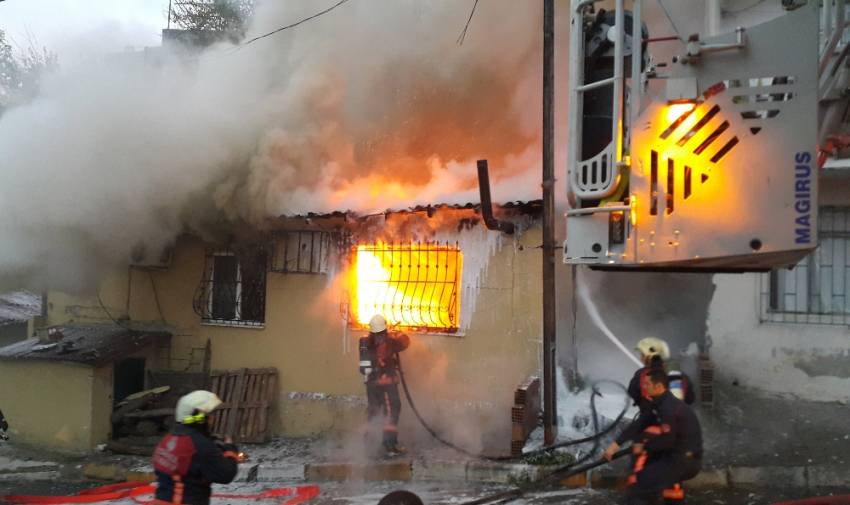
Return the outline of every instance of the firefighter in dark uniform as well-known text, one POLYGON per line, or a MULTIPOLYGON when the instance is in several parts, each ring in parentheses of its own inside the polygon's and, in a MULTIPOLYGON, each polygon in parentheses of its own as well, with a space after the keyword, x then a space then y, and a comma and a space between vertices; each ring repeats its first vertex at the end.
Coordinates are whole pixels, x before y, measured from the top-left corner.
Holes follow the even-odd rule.
POLYGON ((643 386, 645 383, 644 379, 652 368, 662 368, 666 370, 669 378, 669 388, 672 394, 689 405, 694 403, 695 397, 691 384, 690 378, 671 363, 670 358, 669 348, 665 341, 654 337, 646 337, 638 342, 636 349, 644 366, 636 371, 629 383, 628 392, 635 405, 642 412, 650 407, 652 402, 643 386))
POLYGON ((383 419, 382 447, 386 456, 393 457, 407 452, 398 442, 398 426, 401 404, 398 387, 399 381, 399 361, 398 354, 409 346, 409 337, 404 333, 388 331, 385 318, 378 314, 370 319, 368 336, 361 338, 359 343, 360 355, 360 370, 365 379, 368 404, 368 417, 370 424, 379 418, 383 419))
POLYGON ((228 440, 221 442, 214 439, 209 432, 207 416, 223 402, 213 393, 199 390, 179 398, 175 411, 175 426, 170 433, 162 439, 156 448, 152 460, 158 483, 155 496, 157 504, 167 504, 208 505, 210 501, 212 483, 226 484, 232 482, 237 474, 239 457, 237 447, 228 440))
POLYGON ((700 472, 702 464, 702 438, 700 424, 693 410, 669 391, 667 373, 655 367, 645 376, 646 386, 652 400, 651 408, 641 413, 639 417, 628 426, 606 450, 605 457, 610 460, 621 445, 627 441, 633 441, 633 452, 636 457, 633 473, 630 477, 626 493, 628 505, 663 505, 663 491, 680 482, 691 479, 700 472))

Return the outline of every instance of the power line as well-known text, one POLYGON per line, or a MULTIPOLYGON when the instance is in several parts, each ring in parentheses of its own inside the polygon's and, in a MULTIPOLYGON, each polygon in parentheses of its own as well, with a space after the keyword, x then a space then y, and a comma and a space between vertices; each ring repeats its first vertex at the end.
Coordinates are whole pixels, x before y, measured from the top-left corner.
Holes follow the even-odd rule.
POLYGON ((678 29, 665 5, 663 0, 658 0, 659 5, 663 11, 670 24, 677 36, 680 41, 684 43, 685 41, 679 32, 678 29))
POLYGON ((240 46, 245 46, 262 39, 283 31, 293 28, 330 12, 349 1, 350 0, 339 0, 337 3, 326 9, 289 25, 277 29, 259 36, 253 38, 240 44, 240 46))
POLYGON ((472 19, 475 13, 479 0, 475 0, 473 6, 466 23, 457 41, 458 45, 462 45, 464 41, 469 27, 472 19))

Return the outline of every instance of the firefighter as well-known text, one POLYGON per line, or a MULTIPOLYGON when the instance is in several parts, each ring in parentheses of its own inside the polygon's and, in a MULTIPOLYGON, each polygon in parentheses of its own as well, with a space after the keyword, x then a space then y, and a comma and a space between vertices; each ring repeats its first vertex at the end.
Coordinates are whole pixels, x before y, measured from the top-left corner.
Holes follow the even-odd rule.
POLYGON ((654 337, 646 337, 638 342, 636 349, 639 353, 644 366, 635 372, 628 386, 628 392, 634 403, 642 411, 649 409, 651 402, 648 393, 643 387, 645 383, 643 379, 653 367, 661 368, 667 371, 670 381, 670 389, 672 394, 689 405, 693 404, 695 397, 691 385, 690 378, 680 370, 670 359, 669 347, 664 340, 654 337))
POLYGON ((651 406, 629 425, 605 451, 605 457, 610 460, 621 445, 627 441, 634 441, 632 453, 636 456, 633 472, 629 479, 626 493, 628 505, 654 505, 663 503, 663 491, 692 478, 702 469, 702 437, 700 424, 693 410, 684 402, 675 397, 668 389, 669 376, 661 368, 652 368, 643 380, 652 400, 651 406))
POLYGON ((404 333, 388 331, 385 318, 378 314, 370 319, 368 336, 360 338, 360 370, 364 377, 366 385, 368 405, 368 417, 370 424, 379 418, 383 419, 382 449, 387 457, 395 457, 407 451, 398 443, 398 423, 400 415, 401 403, 398 387, 399 381, 399 361, 398 354, 409 346, 409 337, 404 333))
POLYGON ((206 505, 210 503, 211 483, 227 484, 233 481, 237 473, 239 456, 237 447, 228 438, 223 441, 216 441, 209 432, 208 417, 222 402, 215 394, 208 391, 198 390, 181 397, 178 401, 175 411, 175 427, 160 442, 156 448, 153 457, 153 464, 158 483, 156 491, 156 503, 199 505, 206 505))

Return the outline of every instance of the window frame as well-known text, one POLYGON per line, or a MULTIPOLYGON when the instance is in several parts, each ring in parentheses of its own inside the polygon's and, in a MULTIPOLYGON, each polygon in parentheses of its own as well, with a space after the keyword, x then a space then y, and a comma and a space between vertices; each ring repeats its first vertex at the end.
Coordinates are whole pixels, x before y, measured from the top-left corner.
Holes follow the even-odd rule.
MULTIPOLYGON (((406 251, 410 260, 413 253, 437 252, 436 268, 441 268, 440 253, 454 254, 453 272, 455 277, 450 281, 452 288, 447 297, 446 311, 449 315, 449 325, 441 326, 422 324, 392 324, 394 319, 382 311, 388 321, 394 328, 413 333, 429 335, 454 336, 463 336, 462 326, 463 270, 463 252, 458 243, 424 242, 418 243, 414 242, 394 243, 372 242, 352 245, 350 249, 351 266, 353 270, 354 286, 347 300, 352 307, 348 325, 355 329, 362 330, 368 329, 368 325, 359 321, 360 300, 359 287, 360 280, 357 276, 358 253, 360 247, 370 248, 385 255, 389 251, 391 256, 398 254, 402 262, 406 251), (450 319, 453 313, 454 320, 450 319)), ((416 296, 418 291, 423 297, 428 290, 429 284, 447 284, 448 278, 428 280, 427 275, 425 280, 410 280, 410 269, 409 265, 407 276, 402 277, 403 268, 398 269, 398 278, 393 278, 397 269, 392 267, 387 285, 403 286, 400 303, 395 303, 398 297, 398 292, 388 288, 384 293, 384 301, 393 299, 393 311, 402 318, 406 309, 410 318, 418 317, 424 323, 423 304, 414 310, 420 315, 413 316, 412 304, 405 305, 405 299, 416 296), (412 286, 413 291, 408 293, 412 286)), ((430 269, 433 265, 429 254, 426 261, 430 269)), ((435 296, 436 288, 430 287, 431 296, 435 296)), ((432 309, 427 311, 429 317, 433 317, 432 309)), ((441 287, 440 299, 445 295, 441 287)), ((444 305, 440 304, 436 310, 440 311, 444 305)), ((396 261, 393 256, 390 261, 396 261)))
POLYGON ((767 322, 836 325, 850 325, 850 206, 821 206, 819 210, 818 231, 819 239, 817 247, 807 255, 792 269, 774 269, 760 276, 760 322, 767 322), (830 310, 824 310, 823 289, 828 289, 830 310), (843 300, 844 309, 837 311, 832 310, 836 305, 835 299, 843 300), (788 291, 789 282, 794 284, 793 290, 788 291), (788 304, 788 297, 793 297, 793 304, 788 304), (800 302, 806 306, 798 309, 800 302), (835 284, 840 284, 838 292, 835 284), (835 252, 843 250, 840 255, 835 252), (829 256, 828 262, 824 257, 829 256), (840 277, 840 282, 835 281, 840 277))
POLYGON ((200 318, 201 325, 260 329, 264 328, 266 323, 267 295, 268 282, 267 278, 268 266, 268 254, 260 249, 257 255, 258 271, 262 273, 262 277, 257 282, 262 284, 262 307, 260 318, 243 319, 244 307, 244 302, 243 298, 244 290, 243 286, 245 262, 244 257, 245 253, 241 254, 237 251, 225 248, 218 248, 206 251, 204 273, 196 297, 195 308, 200 318), (236 261, 236 273, 234 283, 234 319, 213 318, 216 288, 217 284, 221 290, 221 283, 217 283, 215 277, 216 257, 234 257, 236 261), (196 299, 200 296, 201 300, 196 299))
POLYGON ((336 233, 324 230, 297 229, 299 230, 287 230, 276 234, 274 239, 270 265, 270 272, 285 274, 326 275, 332 272, 332 262, 335 238, 336 233), (302 268, 302 246, 305 242, 302 237, 309 236, 310 249, 309 253, 310 263, 307 268, 302 268), (295 268, 289 266, 290 240, 292 236, 296 237, 298 252, 295 256, 295 268), (315 252, 317 242, 319 247, 318 258, 315 252))

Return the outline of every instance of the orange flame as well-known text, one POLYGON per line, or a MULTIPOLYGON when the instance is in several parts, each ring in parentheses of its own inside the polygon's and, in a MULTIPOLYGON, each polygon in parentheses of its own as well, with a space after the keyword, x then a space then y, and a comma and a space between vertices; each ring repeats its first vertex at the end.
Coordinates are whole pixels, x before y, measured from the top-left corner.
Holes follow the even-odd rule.
POLYGON ((382 314, 390 326, 439 330, 453 330, 457 328, 460 303, 460 283, 462 263, 462 254, 457 247, 441 245, 396 245, 379 244, 357 246, 355 254, 355 301, 353 305, 356 311, 354 321, 364 327, 375 314, 382 314))
POLYGON ((689 112, 695 108, 696 104, 692 103, 676 103, 666 106, 666 119, 668 124, 672 123, 683 115, 689 112))

